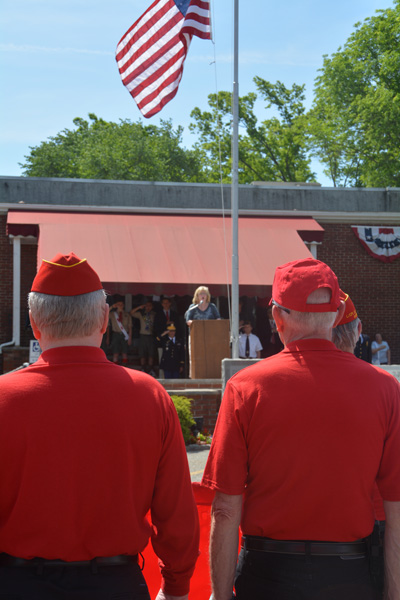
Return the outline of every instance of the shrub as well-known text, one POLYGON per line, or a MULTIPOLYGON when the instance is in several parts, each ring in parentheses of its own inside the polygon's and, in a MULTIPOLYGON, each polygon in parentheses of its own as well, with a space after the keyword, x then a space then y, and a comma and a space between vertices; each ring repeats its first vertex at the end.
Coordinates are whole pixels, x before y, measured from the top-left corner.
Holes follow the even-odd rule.
POLYGON ((173 402, 179 418, 180 423, 185 444, 189 443, 191 436, 191 428, 195 423, 192 415, 191 408, 191 404, 192 400, 184 396, 171 395, 171 398, 173 402))

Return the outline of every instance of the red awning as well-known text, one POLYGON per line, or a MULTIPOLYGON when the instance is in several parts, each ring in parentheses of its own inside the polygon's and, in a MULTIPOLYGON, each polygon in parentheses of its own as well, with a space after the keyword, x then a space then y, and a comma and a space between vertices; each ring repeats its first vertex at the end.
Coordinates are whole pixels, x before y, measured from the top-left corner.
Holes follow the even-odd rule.
MULTIPOLYGON (((196 287, 203 284, 209 286, 213 296, 226 295, 226 284, 231 282, 231 219, 219 216, 80 213, 65 212, 9 211, 8 216, 7 232, 14 235, 32 234, 32 224, 38 228, 38 265, 42 258, 50 259, 59 252, 68 253, 72 251, 82 258, 86 258, 98 273, 106 289, 112 292, 154 294, 192 294, 196 287)), ((292 260, 312 256, 303 241, 321 241, 324 229, 311 218, 283 218, 239 217, 239 281, 241 294, 265 296, 269 294, 276 266, 292 260)))

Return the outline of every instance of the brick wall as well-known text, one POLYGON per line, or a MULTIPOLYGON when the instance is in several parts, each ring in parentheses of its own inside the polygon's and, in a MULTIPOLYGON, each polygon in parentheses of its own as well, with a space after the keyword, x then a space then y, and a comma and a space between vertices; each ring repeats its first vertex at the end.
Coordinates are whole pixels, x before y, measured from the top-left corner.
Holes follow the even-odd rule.
MULTIPOLYGON (((9 238, 6 234, 6 225, 7 217, 4 215, 0 215, 0 344, 12 340, 12 323, 13 317, 12 313, 13 295, 13 246, 10 242, 9 238)), ((21 244, 21 295, 20 300, 21 346, 29 346, 29 341, 32 337, 30 330, 26 329, 26 322, 28 313, 27 304, 27 296, 30 290, 31 285, 36 272, 37 248, 36 244, 30 245, 21 244)))
POLYGON ((203 430, 207 429, 211 434, 214 430, 221 401, 221 380, 216 379, 210 380, 159 380, 170 395, 181 395, 186 397, 192 399, 192 412, 194 417, 203 417, 203 430))
POLYGON ((29 361, 29 347, 7 347, 3 349, 2 358, 2 362, 1 360, 3 370, 2 373, 7 373, 22 366, 25 363, 29 361))
POLYGON ((12 337, 12 310, 13 270, 13 251, 7 235, 6 237, 6 223, 7 219, 6 215, 0 215, 0 344, 11 341, 12 337))
POLYGON ((22 245, 21 250, 21 308, 20 312, 21 316, 21 346, 29 346, 29 340, 34 339, 30 327, 27 328, 28 308, 27 301, 27 297, 32 285, 33 279, 36 273, 37 257, 37 245, 22 245))
MULTIPOLYGON (((322 245, 318 247, 318 258, 330 265, 338 277, 341 288, 349 294, 355 305, 359 316, 363 324, 363 332, 371 337, 372 342, 376 333, 381 333, 384 339, 390 345, 393 364, 400 364, 400 258, 390 263, 384 263, 374 258, 368 254, 354 234, 350 225, 321 223, 325 230, 324 240, 322 245)), ((374 227, 374 222, 368 224, 374 227)))

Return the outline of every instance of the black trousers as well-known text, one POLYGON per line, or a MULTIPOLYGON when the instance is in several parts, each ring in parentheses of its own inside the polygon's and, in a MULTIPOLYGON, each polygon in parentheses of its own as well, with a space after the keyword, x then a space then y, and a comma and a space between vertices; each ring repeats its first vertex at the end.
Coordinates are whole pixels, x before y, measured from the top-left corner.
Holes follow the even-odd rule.
POLYGON ((148 589, 140 568, 137 564, 133 564, 113 566, 97 565, 96 569, 92 568, 89 562, 89 566, 70 567, 70 566, 44 567, 42 574, 36 566, 11 567, 5 566, 0 566, 0 600, 150 600, 148 589))
POLYGON ((368 557, 313 556, 271 553, 255 551, 246 551, 242 549, 239 558, 235 582, 237 600, 376 600, 377 596, 373 589, 369 570, 368 557))

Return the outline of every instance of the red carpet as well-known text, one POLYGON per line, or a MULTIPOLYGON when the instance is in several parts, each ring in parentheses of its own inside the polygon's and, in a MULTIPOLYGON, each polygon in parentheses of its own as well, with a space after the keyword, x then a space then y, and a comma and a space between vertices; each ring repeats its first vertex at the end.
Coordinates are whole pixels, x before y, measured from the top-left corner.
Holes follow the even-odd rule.
MULTIPOLYGON (((193 576, 191 580, 191 587, 189 595, 189 600, 208 600, 211 594, 211 587, 209 573, 209 555, 208 551, 210 528, 210 514, 211 504, 214 496, 214 492, 207 488, 202 487, 199 483, 192 483, 192 486, 198 510, 200 525, 200 555, 196 564, 196 568, 193 576)), ((145 578, 150 592, 151 599, 154 600, 160 588, 160 572, 158 566, 157 558, 153 551, 151 544, 149 543, 144 552, 145 565, 143 572, 145 578)))

